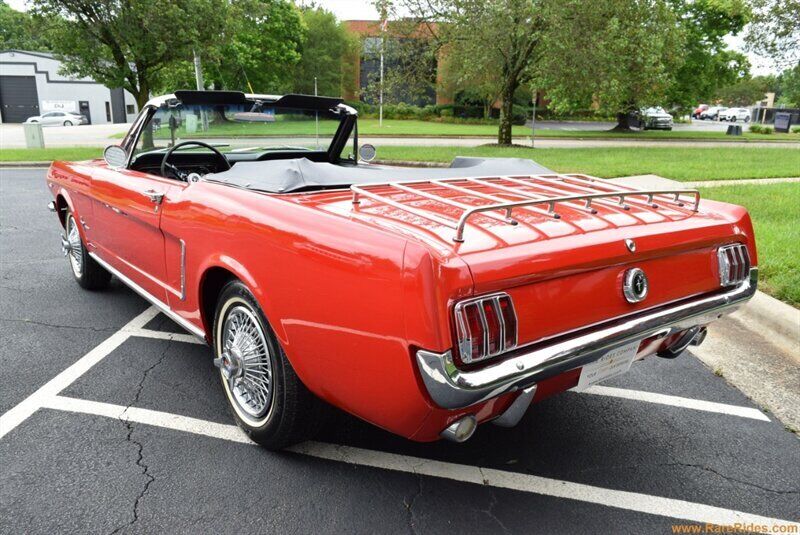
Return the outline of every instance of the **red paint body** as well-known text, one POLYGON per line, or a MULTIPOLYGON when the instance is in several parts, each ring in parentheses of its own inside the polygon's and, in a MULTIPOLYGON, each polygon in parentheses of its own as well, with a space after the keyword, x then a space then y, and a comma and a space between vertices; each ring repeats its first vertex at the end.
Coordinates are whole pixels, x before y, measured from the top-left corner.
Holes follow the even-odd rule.
MULTIPOLYGON (((495 417, 513 401, 512 393, 458 411, 436 408, 423 386, 412 354, 419 348, 440 352, 453 348, 452 308, 465 297, 502 290, 512 295, 518 316, 520 345, 676 300, 718 290, 719 279, 715 248, 723 243, 746 242, 753 265, 758 264, 750 218, 742 207, 703 200, 698 213, 677 209, 647 210, 635 207, 628 211, 598 201, 598 215, 564 208, 560 221, 522 210, 520 226, 503 225, 479 214, 469 221, 463 244, 452 243, 452 230, 367 199, 353 206, 349 190, 273 195, 202 181, 189 184, 129 170, 110 170, 102 160, 78 163, 55 162, 47 178, 57 203, 68 205, 87 226, 81 230, 89 249, 207 334, 214 319, 203 313, 202 288, 210 269, 223 268, 244 282, 258 300, 296 372, 310 390, 328 402, 389 431, 419 441, 436 440, 444 427, 462 414, 473 413, 481 422, 495 417), (628 304, 620 292, 620 273, 633 264, 647 271, 651 290, 646 302, 628 304), (158 211, 142 192, 150 188, 166 194, 158 211), (181 240, 185 243, 185 300, 181 300, 181 240), (623 239, 635 239, 636 253, 627 251, 623 239)), ((535 401, 574 386, 579 372, 575 370, 541 383, 535 401)), ((453 217, 453 213, 431 201, 417 200, 416 205, 453 217)), ((643 345, 640 358, 659 349, 658 344, 643 345)))

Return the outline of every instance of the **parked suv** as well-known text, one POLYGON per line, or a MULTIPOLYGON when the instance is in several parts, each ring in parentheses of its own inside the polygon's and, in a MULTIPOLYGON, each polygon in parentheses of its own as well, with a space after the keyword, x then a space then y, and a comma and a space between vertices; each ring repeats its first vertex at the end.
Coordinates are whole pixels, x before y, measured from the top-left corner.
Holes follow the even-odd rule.
POLYGON ((720 113, 721 113, 727 110, 727 108, 718 106, 713 106, 715 107, 710 107, 704 111, 700 115, 700 120, 719 120, 720 113))
POLYGON ((672 130, 673 124, 673 117, 662 108, 660 107, 651 107, 642 111, 641 116, 641 124, 643 130, 654 129, 659 129, 672 130))
POLYGON ((740 121, 749 122, 751 117, 750 110, 746 108, 729 108, 723 112, 719 112, 719 121, 728 121, 735 122, 740 121))

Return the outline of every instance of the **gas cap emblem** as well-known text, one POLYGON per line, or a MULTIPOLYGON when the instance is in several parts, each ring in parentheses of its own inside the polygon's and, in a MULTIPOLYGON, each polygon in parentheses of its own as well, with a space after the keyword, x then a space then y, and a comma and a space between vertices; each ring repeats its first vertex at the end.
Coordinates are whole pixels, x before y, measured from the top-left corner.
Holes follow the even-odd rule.
POLYGON ((627 301, 631 303, 635 303, 643 301, 647 296, 649 288, 648 280, 643 270, 639 268, 631 268, 624 273, 623 282, 623 294, 627 301))

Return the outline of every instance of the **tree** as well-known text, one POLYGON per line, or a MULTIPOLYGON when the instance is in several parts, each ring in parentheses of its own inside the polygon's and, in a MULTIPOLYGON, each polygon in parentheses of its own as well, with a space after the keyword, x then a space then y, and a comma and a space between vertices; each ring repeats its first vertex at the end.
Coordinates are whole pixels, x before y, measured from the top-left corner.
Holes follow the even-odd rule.
POLYGON ((11 49, 31 51, 49 51, 51 46, 45 33, 38 28, 37 21, 27 13, 14 10, 5 1, 0 0, 0 50, 6 50, 11 49))
POLYGON ((753 17, 745 38, 748 49, 762 56, 770 58, 778 68, 790 68, 800 60, 800 0, 751 0, 753 7, 753 17))
POLYGON ((716 100, 726 105, 739 107, 744 106, 750 106, 755 102, 762 100, 766 92, 775 89, 776 81, 774 77, 748 77, 738 80, 734 83, 719 89, 716 93, 716 100))
MULTIPOLYGON (((293 83, 294 66, 300 59, 300 48, 305 36, 305 29, 298 9, 286 0, 228 0, 221 31, 219 37, 205 41, 196 49, 201 57, 205 87, 276 94, 291 91, 293 83)), ((159 80, 159 89, 163 92, 170 92, 178 88, 195 87, 193 56, 191 51, 165 71, 159 80)))
POLYGON ((776 81, 777 85, 778 103, 787 107, 800 107, 800 62, 794 68, 785 70, 779 74, 776 81))
POLYGON ((733 84, 739 79, 748 75, 749 63, 745 55, 728 49, 724 39, 727 34, 736 35, 743 29, 751 15, 749 4, 743 0, 670 0, 671 8, 678 18, 678 22, 684 35, 683 62, 674 75, 675 81, 669 89, 666 101, 672 105, 693 106, 700 102, 708 102, 718 89, 733 84))
POLYGON ((354 77, 353 64, 349 60, 355 55, 358 44, 355 38, 350 35, 333 13, 318 7, 306 7, 301 9, 301 16, 307 30, 307 36, 300 49, 301 57, 294 70, 293 91, 301 93, 314 94, 314 81, 316 77, 318 95, 341 96, 344 84, 352 81, 354 77))
POLYGON ((567 0, 547 5, 545 16, 548 26, 543 45, 547 52, 540 60, 537 87, 544 88, 553 108, 560 110, 596 108, 599 112, 616 113, 618 121, 615 130, 630 131, 629 115, 644 106, 661 103, 673 81, 673 76, 681 63, 683 36, 674 13, 666 0, 595 0, 589 10, 581 0, 567 0))
POLYGON ((115 0, 32 0, 33 13, 44 23, 52 41, 54 51, 62 58, 64 72, 74 75, 90 77, 109 87, 123 87, 133 95, 140 107, 144 105, 163 70, 178 60, 191 57, 192 49, 204 42, 217 42, 227 6, 223 0, 128 0, 123 2, 115 0))
POLYGON ((518 88, 528 83, 533 72, 532 67, 543 53, 541 39, 545 26, 541 5, 545 1, 558 2, 551 0, 403 0, 406 10, 426 25, 437 47, 443 47, 447 57, 448 72, 461 87, 480 81, 481 92, 487 100, 500 101, 501 109, 497 144, 510 145, 512 141, 512 125, 513 97, 518 88))

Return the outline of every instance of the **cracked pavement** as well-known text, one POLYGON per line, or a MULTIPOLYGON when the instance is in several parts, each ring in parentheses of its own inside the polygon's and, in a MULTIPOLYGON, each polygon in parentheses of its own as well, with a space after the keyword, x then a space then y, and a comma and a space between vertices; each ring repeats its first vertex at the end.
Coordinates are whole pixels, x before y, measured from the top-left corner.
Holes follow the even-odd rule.
MULTIPOLYGON (((800 520, 800 440, 778 424, 614 398, 567 393, 532 408, 514 430, 484 424, 466 444, 408 442, 342 414, 336 414, 319 441, 409 456, 407 473, 358 466, 343 447, 337 453, 343 462, 328 461, 295 453, 269 453, 256 447, 129 422, 122 411, 118 419, 42 409, 0 441, 0 533, 310 533, 595 533, 606 528, 629 533, 670 533, 670 525, 682 521, 567 499, 562 499, 489 486, 494 471, 518 473, 716 506, 795 521, 800 520), (482 486, 419 474, 422 468, 435 460, 478 468, 482 486)), ((84 292, 74 283, 59 249, 57 221, 45 208, 44 170, 14 172, 0 169, 0 279, 0 328, 7 343, 0 345, 0 413, 8 410, 92 349, 148 306, 117 282, 107 292, 84 292)), ((170 413, 223 424, 232 424, 207 347, 168 340, 129 338, 60 394, 74 398, 170 413)), ((630 373, 606 383, 613 386, 753 407, 746 397, 688 353, 675 361, 649 360, 634 366, 630 373)), ((158 315, 145 327, 164 332, 182 332, 167 319, 158 315)))

